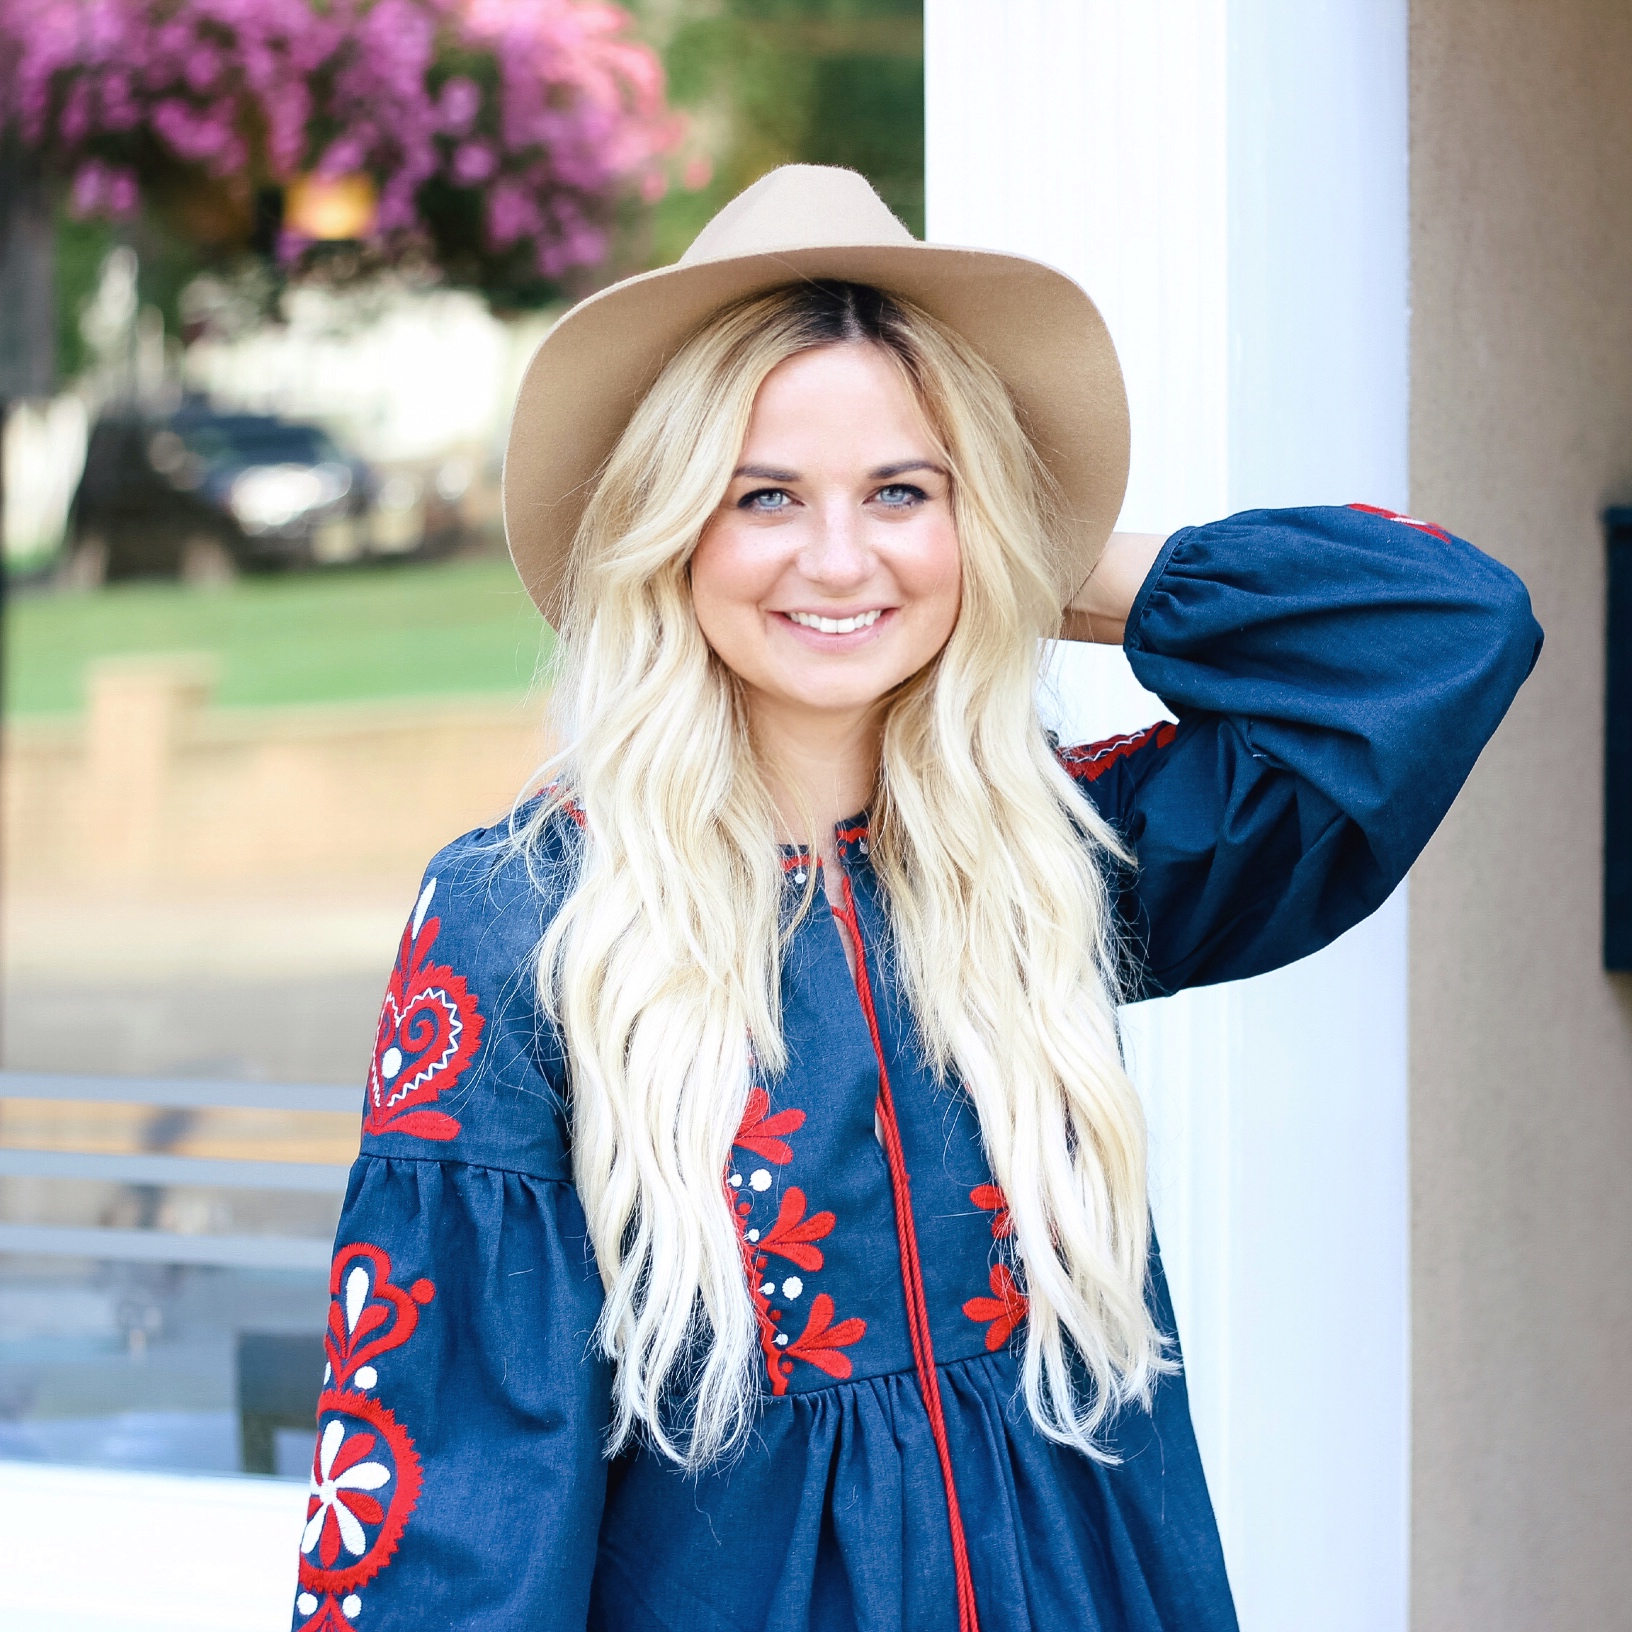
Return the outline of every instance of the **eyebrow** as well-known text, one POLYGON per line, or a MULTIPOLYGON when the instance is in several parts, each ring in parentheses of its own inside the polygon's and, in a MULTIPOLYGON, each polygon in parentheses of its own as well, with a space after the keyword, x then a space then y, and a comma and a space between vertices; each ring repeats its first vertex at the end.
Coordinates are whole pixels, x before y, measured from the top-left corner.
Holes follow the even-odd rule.
MULTIPOLYGON (((927 470, 943 476, 948 474, 944 468, 932 461, 919 459, 904 461, 875 468, 868 473, 868 480, 885 480, 917 470, 927 470)), ((773 467, 756 465, 741 465, 733 473, 733 478, 747 478, 790 483, 800 480, 799 472, 773 467)))

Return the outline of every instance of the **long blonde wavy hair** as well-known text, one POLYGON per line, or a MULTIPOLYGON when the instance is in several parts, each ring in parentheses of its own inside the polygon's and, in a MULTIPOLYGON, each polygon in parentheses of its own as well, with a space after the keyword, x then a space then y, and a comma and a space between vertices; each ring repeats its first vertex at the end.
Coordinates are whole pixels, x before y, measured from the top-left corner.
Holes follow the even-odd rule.
POLYGON ((641 1434, 663 1454, 696 1469, 733 1450, 750 1426, 758 1393, 756 1320, 723 1178, 755 1071, 771 1084, 787 1065, 779 1012, 780 959, 790 927, 773 797, 750 735, 742 685, 706 644, 690 601, 689 560, 732 479, 759 384, 784 359, 823 344, 871 343, 902 371, 950 473, 963 580, 960 617, 940 654, 887 698, 869 848, 886 897, 894 958, 934 1070, 976 1108, 991 1169, 1009 1204, 1016 1269, 1029 1301, 1022 1368, 1024 1399, 1042 1432, 1095 1456, 1106 1413, 1148 1391, 1166 1360, 1145 1301, 1148 1230, 1143 1112, 1121 1064, 1116 1018, 1117 956, 1104 872, 1118 842, 1056 763, 1034 705, 1042 640, 1060 623, 1059 523, 1051 486, 998 376, 959 336, 907 302, 858 285, 807 282, 750 298, 717 313, 673 357, 637 408, 602 473, 574 543, 556 697, 563 751, 547 770, 556 780, 519 838, 529 843, 570 799, 583 831, 573 875, 538 953, 541 994, 567 1049, 574 1173, 606 1294, 595 1340, 615 1366, 610 1450, 641 1434))

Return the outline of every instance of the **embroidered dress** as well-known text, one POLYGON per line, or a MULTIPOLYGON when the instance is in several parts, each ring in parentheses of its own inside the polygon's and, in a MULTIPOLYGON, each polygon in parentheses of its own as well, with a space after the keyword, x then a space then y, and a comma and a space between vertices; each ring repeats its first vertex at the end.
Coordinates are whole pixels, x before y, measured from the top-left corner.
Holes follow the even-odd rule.
MULTIPOLYGON (((753 1088, 725 1179, 761 1333, 762 1404, 750 1447, 727 1467, 690 1479, 645 1450, 602 1459, 610 1376, 589 1345, 602 1293, 572 1180, 563 1054, 535 999, 533 964, 547 898, 487 832, 456 841, 432 862, 390 985, 367 1089, 363 1139, 339 1230, 317 1455, 301 1548, 297 1627, 344 1628, 865 1632, 1222 1632, 1237 1625, 1179 1372, 1160 1381, 1151 1410, 1124 1409, 1109 1431, 1118 1464, 1096 1463, 1039 1435, 1018 1398, 1018 1352, 1027 1306, 1008 1254, 1008 1216, 965 1098, 928 1071, 883 946, 887 921, 862 816, 839 829, 845 917, 863 952, 855 981, 828 911, 801 918, 781 975, 789 1070, 753 1088)), ((1141 733, 1060 751, 1061 764, 1138 857, 1112 886, 1143 997, 1264 972, 1323 947, 1383 902, 1428 839, 1535 660, 1541 639, 1522 585, 1500 565, 1438 528, 1360 507, 1250 513, 1174 535, 1130 611, 1125 646, 1136 674, 1178 717, 1141 733)), ((582 837, 563 818, 533 865, 566 870, 582 837)), ((1160 1260, 1152 1248, 1150 1298, 1159 1324, 1174 1331, 1160 1260)), ((800 891, 807 859, 794 857, 787 888, 800 891)))

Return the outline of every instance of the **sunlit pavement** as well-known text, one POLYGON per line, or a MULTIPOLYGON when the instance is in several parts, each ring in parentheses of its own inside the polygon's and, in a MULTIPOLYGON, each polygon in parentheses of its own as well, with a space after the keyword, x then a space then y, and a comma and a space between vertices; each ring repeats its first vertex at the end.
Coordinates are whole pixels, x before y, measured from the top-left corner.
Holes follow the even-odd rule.
POLYGON ((0 1571, 0 1625, 14 1632, 285 1632, 291 1613, 298 1542, 306 1504, 305 1484, 281 1480, 140 1474, 100 1469, 36 1466, 0 1460, 0 1535, 5 1536, 7 1567, 0 1571))

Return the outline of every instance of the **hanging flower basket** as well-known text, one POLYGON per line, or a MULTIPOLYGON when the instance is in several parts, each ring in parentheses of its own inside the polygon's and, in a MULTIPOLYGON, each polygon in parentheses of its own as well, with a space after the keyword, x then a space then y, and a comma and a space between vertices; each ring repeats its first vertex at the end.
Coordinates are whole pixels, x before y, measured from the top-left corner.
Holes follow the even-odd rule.
POLYGON ((632 37, 627 14, 599 0, 6 0, 0 11, 0 133, 32 150, 64 183, 72 211, 117 219, 151 208, 184 236, 214 252, 240 252, 257 240, 292 270, 310 262, 314 247, 351 224, 371 263, 430 260, 449 278, 502 295, 550 284, 603 259, 623 201, 660 197, 682 126, 666 104, 662 70, 653 52, 632 37), (282 229, 267 233, 267 199, 282 194, 282 229))

